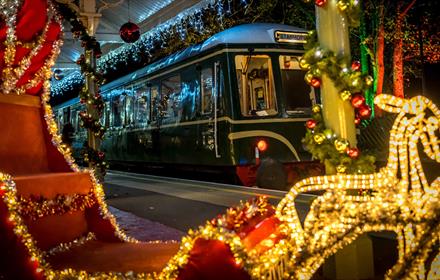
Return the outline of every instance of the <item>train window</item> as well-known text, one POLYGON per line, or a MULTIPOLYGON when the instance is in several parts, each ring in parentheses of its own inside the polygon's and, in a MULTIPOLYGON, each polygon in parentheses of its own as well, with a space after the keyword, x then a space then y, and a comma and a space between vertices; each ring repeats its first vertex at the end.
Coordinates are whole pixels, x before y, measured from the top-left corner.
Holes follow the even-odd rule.
POLYGON ((208 68, 203 68, 201 72, 201 110, 202 114, 211 113, 212 111, 212 107, 213 99, 212 95, 213 91, 213 71, 212 67, 206 67, 208 68))
POLYGON ((198 107, 198 103, 200 94, 200 88, 199 73, 196 71, 195 66, 182 71, 181 74, 182 81, 181 100, 182 113, 181 120, 185 121, 192 120, 196 117, 196 111, 198 107))
POLYGON ((112 96, 112 116, 113 118, 112 123, 113 127, 120 127, 124 124, 125 120, 125 109, 124 111, 125 105, 125 95, 123 91, 119 89, 114 91, 111 93, 115 95, 112 96))
POLYGON ((131 88, 127 89, 126 89, 124 93, 125 93, 125 120, 124 124, 126 125, 130 125, 134 124, 134 98, 133 89, 131 88))
POLYGON ((110 118, 111 112, 110 101, 109 103, 108 101, 104 103, 103 118, 103 124, 107 129, 110 125, 110 118))
POLYGON ((146 85, 144 84, 140 84, 135 87, 135 94, 134 113, 135 125, 139 127, 141 126, 145 126, 148 122, 150 112, 149 101, 149 96, 147 91, 148 89, 146 85))
POLYGON ((180 100, 181 86, 180 75, 175 75, 165 79, 161 81, 161 94, 162 106, 165 108, 162 108, 162 116, 166 118, 174 118, 179 116, 181 112, 180 111, 180 100))
POLYGON ((58 110, 57 114, 58 124, 58 128, 61 129, 63 127, 64 123, 63 109, 59 109, 61 110, 58 110))
POLYGON ((151 111, 150 109, 151 115, 151 120, 153 121, 157 120, 157 116, 159 111, 162 111, 161 107, 161 103, 159 99, 159 88, 157 85, 153 85, 150 89, 151 105, 151 111))
POLYGON ((70 107, 67 107, 63 109, 63 118, 64 124, 68 123, 70 120, 70 107))
POLYGON ((305 71, 300 69, 299 64, 299 57, 282 55, 279 58, 280 67, 281 69, 282 91, 285 101, 286 112, 289 114, 310 113, 311 107, 311 100, 313 93, 310 86, 305 83, 304 80, 305 71))
POLYGON ((78 119, 78 109, 76 108, 72 108, 71 111, 71 120, 70 122, 75 131, 79 130, 78 129, 79 124, 78 119))
POLYGON ((277 114, 275 89, 271 59, 268 55, 237 55, 235 58, 235 62, 240 100, 242 116, 267 116, 277 114))

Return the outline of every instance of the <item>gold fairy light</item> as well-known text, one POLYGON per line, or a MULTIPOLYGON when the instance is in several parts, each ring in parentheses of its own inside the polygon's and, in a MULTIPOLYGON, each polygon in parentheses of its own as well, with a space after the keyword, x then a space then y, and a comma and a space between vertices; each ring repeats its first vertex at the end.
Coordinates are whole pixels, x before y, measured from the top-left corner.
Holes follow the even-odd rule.
POLYGON ((440 176, 429 185, 423 170, 416 145, 420 142, 426 155, 433 160, 440 162, 440 154, 438 135, 439 129, 440 111, 429 99, 420 96, 407 100, 387 95, 380 95, 375 100, 376 104, 384 110, 398 114, 390 134, 389 160, 386 167, 378 173, 366 175, 337 175, 308 178, 295 185, 277 207, 277 216, 288 225, 288 232, 294 248, 289 264, 289 276, 295 279, 310 279, 326 258, 338 251, 342 247, 352 242, 363 233, 371 231, 395 231, 398 237, 398 261, 392 269, 386 273, 386 277, 392 279, 416 278, 428 271, 429 279, 436 279, 438 268, 438 249, 440 228, 440 203, 439 198, 440 176), (310 210, 302 227, 295 206, 295 198, 301 193, 320 190, 326 192, 312 203, 310 210), (353 190, 370 189, 373 194, 366 196, 355 195, 353 190), (428 264, 428 258, 431 251, 437 254, 435 260, 428 264))

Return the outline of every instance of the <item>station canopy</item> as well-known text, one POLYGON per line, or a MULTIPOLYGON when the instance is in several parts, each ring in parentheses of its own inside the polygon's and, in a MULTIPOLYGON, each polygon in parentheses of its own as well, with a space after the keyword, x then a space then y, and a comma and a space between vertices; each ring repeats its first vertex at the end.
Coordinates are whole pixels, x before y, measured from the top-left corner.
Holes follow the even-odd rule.
MULTIPOLYGON (((74 6, 79 8, 87 2, 95 1, 96 8, 96 12, 101 15, 99 21, 95 36, 101 45, 101 49, 104 55, 126 44, 124 43, 119 34, 120 27, 125 23, 130 21, 138 25, 142 34, 167 21, 171 20, 182 12, 196 5, 201 5, 204 0, 100 0, 81 0, 77 1, 71 0, 57 0, 63 3, 69 2, 74 6)), ((53 69, 60 73, 65 77, 79 70, 79 66, 75 63, 84 51, 79 40, 73 38, 69 23, 65 23, 64 32, 64 43, 61 50, 61 53, 54 66, 53 69)))

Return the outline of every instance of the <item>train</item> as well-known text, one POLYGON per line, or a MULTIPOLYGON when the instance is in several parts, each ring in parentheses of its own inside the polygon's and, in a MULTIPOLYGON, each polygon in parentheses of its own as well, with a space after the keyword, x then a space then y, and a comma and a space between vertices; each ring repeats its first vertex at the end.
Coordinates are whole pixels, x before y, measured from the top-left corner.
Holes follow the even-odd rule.
MULTIPOLYGON (((304 148, 301 141, 305 134, 305 122, 311 117, 311 107, 320 101, 318 93, 304 81, 304 71, 299 66, 299 61, 304 51, 307 35, 307 30, 287 25, 263 23, 253 23, 236 26, 218 33, 201 43, 177 52, 102 86, 101 91, 105 105, 101 121, 107 129, 101 148, 111 166, 155 168, 178 170, 188 170, 218 174, 247 186, 257 186, 276 189, 282 189, 301 178, 322 173, 322 168, 304 148)), ((74 150, 81 149, 87 134, 80 126, 79 114, 84 108, 77 97, 53 107, 60 128, 70 121, 75 130, 73 145, 74 150)))

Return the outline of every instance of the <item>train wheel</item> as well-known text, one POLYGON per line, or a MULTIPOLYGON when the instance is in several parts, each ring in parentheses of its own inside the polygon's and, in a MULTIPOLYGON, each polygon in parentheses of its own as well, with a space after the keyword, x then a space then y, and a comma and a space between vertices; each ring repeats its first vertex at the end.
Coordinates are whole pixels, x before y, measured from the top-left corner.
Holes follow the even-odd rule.
POLYGON ((257 171, 256 179, 256 183, 258 187, 272 189, 282 190, 286 190, 287 184, 287 175, 283 165, 279 162, 275 160, 271 159, 263 159, 257 171))

